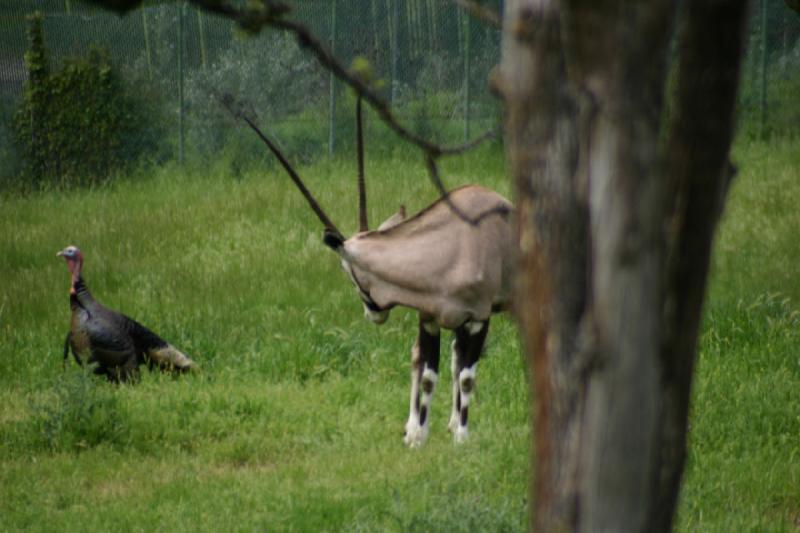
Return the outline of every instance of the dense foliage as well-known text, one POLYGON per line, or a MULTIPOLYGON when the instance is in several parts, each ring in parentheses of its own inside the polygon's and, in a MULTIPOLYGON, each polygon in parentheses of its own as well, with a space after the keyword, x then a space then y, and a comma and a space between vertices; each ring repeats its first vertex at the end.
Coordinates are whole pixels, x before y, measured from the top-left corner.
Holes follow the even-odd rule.
POLYGON ((155 153, 158 147, 158 140, 148 129, 148 117, 111 62, 107 52, 99 48, 92 48, 87 57, 68 59, 59 70, 51 71, 42 31, 42 15, 36 14, 29 17, 29 49, 24 56, 29 76, 22 102, 14 117, 14 133, 22 159, 22 176, 28 185, 39 186, 49 184, 64 186, 99 183, 128 166, 143 155, 155 153))

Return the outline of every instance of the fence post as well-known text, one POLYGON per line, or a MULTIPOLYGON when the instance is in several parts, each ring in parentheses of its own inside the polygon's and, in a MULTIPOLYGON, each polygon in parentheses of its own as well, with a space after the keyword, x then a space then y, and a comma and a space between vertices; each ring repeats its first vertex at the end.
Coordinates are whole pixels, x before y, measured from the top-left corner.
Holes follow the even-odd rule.
POLYGON ((467 142, 470 137, 470 100, 471 96, 470 91, 470 75, 471 51, 470 28, 470 17, 464 12, 463 17, 465 26, 464 31, 464 37, 465 41, 464 46, 464 141, 467 142))
POLYGON ((766 135, 767 109, 767 0, 761 0, 761 41, 760 74, 760 135, 763 139, 766 135))
MULTIPOLYGON (((329 133, 328 146, 329 156, 332 157, 334 153, 335 145, 336 113, 336 79, 332 71, 329 75, 329 133)), ((331 4, 331 26, 330 51, 332 55, 335 53, 335 46, 337 34, 337 12, 336 10, 337 4, 336 0, 333 0, 331 4)))
POLYGON ((142 21, 144 38, 145 50, 148 72, 148 78, 151 82, 153 78, 152 66, 151 47, 149 35, 149 29, 147 19, 147 8, 142 6, 141 10, 142 14, 142 21))
POLYGON ((389 0, 390 4, 390 25, 391 41, 390 45, 391 51, 391 83, 390 102, 392 106, 396 105, 398 84, 397 76, 399 49, 398 51, 399 41, 399 17, 398 0, 389 0))
POLYGON ((205 34, 203 12, 199 9, 195 9, 197 15, 199 36, 201 57, 201 63, 203 72, 206 72, 207 66, 207 52, 205 34))
POLYGON ((184 39, 184 12, 185 4, 182 0, 178 6, 179 11, 178 38, 178 79, 179 119, 179 150, 178 159, 181 166, 184 164, 184 63, 183 59, 184 39))

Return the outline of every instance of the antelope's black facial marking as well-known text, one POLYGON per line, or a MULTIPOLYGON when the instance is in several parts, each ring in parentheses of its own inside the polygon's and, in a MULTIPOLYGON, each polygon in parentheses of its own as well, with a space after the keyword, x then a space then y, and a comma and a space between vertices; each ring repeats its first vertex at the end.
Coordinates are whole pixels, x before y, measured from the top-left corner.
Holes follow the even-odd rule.
POLYGON ((389 311, 394 307, 394 303, 383 307, 378 305, 356 275, 352 267, 346 259, 342 259, 341 264, 344 271, 348 274, 356 288, 365 310, 365 317, 374 323, 379 324, 385 323, 389 316, 389 311))
POLYGON ((327 230, 325 230, 323 237, 324 244, 333 250, 337 250, 342 247, 344 240, 342 236, 334 232, 327 230))
POLYGON ((362 301, 367 308, 371 311, 376 312, 380 312, 385 310, 381 308, 371 299, 368 293, 361 293, 362 301))

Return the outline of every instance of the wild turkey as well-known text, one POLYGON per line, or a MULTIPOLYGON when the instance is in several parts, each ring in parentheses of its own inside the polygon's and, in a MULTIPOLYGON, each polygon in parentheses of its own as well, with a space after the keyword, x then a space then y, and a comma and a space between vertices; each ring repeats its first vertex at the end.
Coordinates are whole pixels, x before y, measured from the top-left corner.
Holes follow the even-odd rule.
POLYGON ((71 327, 64 344, 64 361, 66 365, 70 347, 77 363, 83 365, 84 361, 97 365, 94 374, 104 375, 111 381, 128 381, 137 378, 139 365, 146 363, 151 369, 155 366, 167 370, 182 372, 195 369, 196 365, 191 359, 154 333, 131 318, 105 307, 94 299, 81 276, 83 257, 81 251, 76 246, 70 246, 56 254, 65 259, 71 275, 70 304, 72 312, 71 327))

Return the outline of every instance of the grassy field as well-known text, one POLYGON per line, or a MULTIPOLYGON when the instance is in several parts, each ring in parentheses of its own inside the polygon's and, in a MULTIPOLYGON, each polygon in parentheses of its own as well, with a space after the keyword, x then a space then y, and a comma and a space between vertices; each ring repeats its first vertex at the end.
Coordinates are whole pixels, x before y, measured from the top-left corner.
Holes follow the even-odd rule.
MULTIPOLYGON (((455 448, 445 427, 449 413, 449 362, 444 358, 428 444, 421 450, 405 450, 400 439, 408 408, 409 352, 417 324, 414 314, 396 309, 386 326, 377 327, 363 320, 361 306, 335 255, 322 246, 320 227, 282 173, 275 167, 233 178, 225 163, 201 169, 164 168, 94 190, 4 199, 0 215, 0 273, 3 283, 0 304, 0 530, 171 530, 406 531, 521 531, 527 522, 528 416, 526 385, 517 334, 508 316, 494 319, 487 354, 478 369, 478 396, 471 418, 471 441, 455 448), (138 386, 110 386, 71 366, 62 371, 61 350, 69 319, 68 272, 54 253, 68 244, 78 244, 86 254, 85 277, 97 299, 138 319, 193 356, 203 368, 201 374, 177 378, 145 372, 138 386)), ((800 250, 794 231, 800 224, 800 150, 796 142, 743 145, 735 153, 741 171, 731 195, 718 242, 701 346, 692 416, 691 453, 677 524, 682 531, 788 531, 800 526, 800 371, 796 268, 800 250)), ((412 213, 436 198, 418 157, 401 154, 367 163, 373 226, 405 203, 412 213)), ((356 228, 354 168, 350 162, 325 162, 303 169, 303 175, 344 232, 356 228)), ((509 194, 502 153, 486 148, 444 165, 448 186, 477 181, 509 194)))

